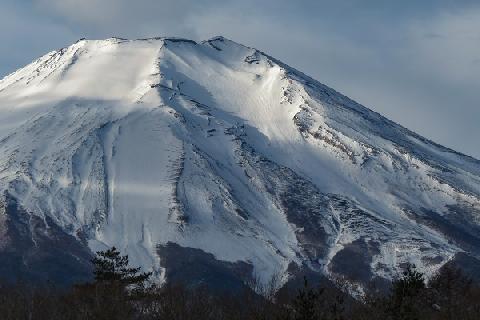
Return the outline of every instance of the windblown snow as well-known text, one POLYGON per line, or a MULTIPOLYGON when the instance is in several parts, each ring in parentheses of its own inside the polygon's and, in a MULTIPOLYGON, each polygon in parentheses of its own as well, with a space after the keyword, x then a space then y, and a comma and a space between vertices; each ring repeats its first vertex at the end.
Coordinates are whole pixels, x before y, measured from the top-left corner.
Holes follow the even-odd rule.
POLYGON ((408 261, 429 274, 461 252, 480 256, 480 162, 429 141, 402 127, 263 53, 220 37, 199 43, 177 38, 82 40, 67 48, 51 52, 0 81, 0 193, 14 196, 30 215, 51 220, 94 251, 114 246, 129 255, 132 263, 154 271, 159 282, 165 280, 165 271, 157 248, 171 242, 183 247, 201 249, 221 261, 249 263, 262 282, 279 273, 286 281, 291 265, 305 266, 333 278, 359 261, 345 259, 344 255, 353 254, 375 276, 390 278, 408 261))

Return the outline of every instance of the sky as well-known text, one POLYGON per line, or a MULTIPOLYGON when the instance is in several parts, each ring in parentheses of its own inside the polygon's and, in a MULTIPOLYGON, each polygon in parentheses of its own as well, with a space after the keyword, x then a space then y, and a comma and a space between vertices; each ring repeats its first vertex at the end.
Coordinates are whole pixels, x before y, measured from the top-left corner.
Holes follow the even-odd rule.
POLYGON ((480 0, 336 0, 288 0, 173 0, 0 0, 0 78, 52 50, 67 46, 80 38, 101 39, 115 36, 133 39, 155 36, 177 36, 199 41, 221 35, 243 44, 259 49, 296 68, 373 110, 434 141, 480 159, 480 0))

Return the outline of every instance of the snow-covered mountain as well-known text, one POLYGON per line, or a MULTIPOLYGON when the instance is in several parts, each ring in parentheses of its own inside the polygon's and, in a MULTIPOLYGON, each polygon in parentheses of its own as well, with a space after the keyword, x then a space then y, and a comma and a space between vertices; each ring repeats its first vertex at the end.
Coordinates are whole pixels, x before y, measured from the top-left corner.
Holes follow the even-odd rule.
POLYGON ((216 272, 226 280, 256 277, 262 282, 278 274, 284 282, 305 269, 332 278, 340 276, 364 283, 373 279, 392 278, 408 261, 429 275, 450 260, 470 269, 480 256, 480 162, 425 139, 263 53, 219 36, 201 43, 176 38, 84 40, 44 56, 0 81, 0 277, 67 280, 86 275, 91 253, 113 245, 129 255, 133 263, 154 272, 158 280, 190 277, 205 281, 216 272))

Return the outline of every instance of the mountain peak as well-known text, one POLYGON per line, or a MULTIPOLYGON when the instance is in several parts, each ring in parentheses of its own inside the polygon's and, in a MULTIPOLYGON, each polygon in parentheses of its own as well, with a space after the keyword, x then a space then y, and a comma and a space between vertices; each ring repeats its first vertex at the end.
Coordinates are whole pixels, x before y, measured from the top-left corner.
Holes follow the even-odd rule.
MULTIPOLYGON (((400 126, 258 50, 240 45, 222 37, 216 37, 199 43, 183 38, 158 37, 134 40, 115 38, 103 40, 82 40, 67 48, 51 52, 0 81, 0 203, 6 219, 0 219, 0 257, 14 266, 16 261, 25 261, 35 252, 59 245, 55 239, 64 239, 78 261, 85 261, 87 254, 113 245, 130 256, 132 262, 154 272, 158 281, 168 281, 176 259, 194 256, 202 263, 243 282, 255 273, 264 282, 279 273, 283 282, 302 273, 306 269, 329 278, 340 276, 362 283, 394 276, 408 262, 429 274, 468 251, 468 261, 477 261, 480 254, 480 165, 478 161, 440 146, 400 126), (14 254, 6 249, 9 245, 21 248, 14 254)), ((34 274, 37 261, 22 266, 34 274)))

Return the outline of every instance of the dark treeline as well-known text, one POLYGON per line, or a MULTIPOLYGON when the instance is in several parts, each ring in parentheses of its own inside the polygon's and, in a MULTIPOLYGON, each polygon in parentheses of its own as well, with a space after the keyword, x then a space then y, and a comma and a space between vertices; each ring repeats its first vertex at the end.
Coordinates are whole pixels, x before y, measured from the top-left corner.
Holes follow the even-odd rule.
POLYGON ((161 287, 147 285, 150 274, 128 266, 128 259, 114 248, 97 254, 92 261, 94 265, 94 282, 81 284, 65 289, 59 289, 52 286, 35 286, 18 283, 0 285, 0 318, 5 320, 16 319, 40 320, 73 319, 154 319, 177 320, 227 319, 290 320, 393 319, 418 319, 461 320, 480 319, 480 287, 462 274, 459 270, 452 267, 445 267, 427 283, 422 274, 410 266, 400 278, 391 283, 390 290, 381 292, 373 289, 362 297, 354 299, 339 288, 347 287, 346 283, 339 283, 335 286, 318 287, 305 282, 301 289, 275 291, 272 286, 263 287, 258 284, 251 284, 255 290, 246 290, 242 292, 220 293, 205 287, 189 287, 178 285, 168 285, 161 287), (254 291, 263 293, 258 295, 254 291))

